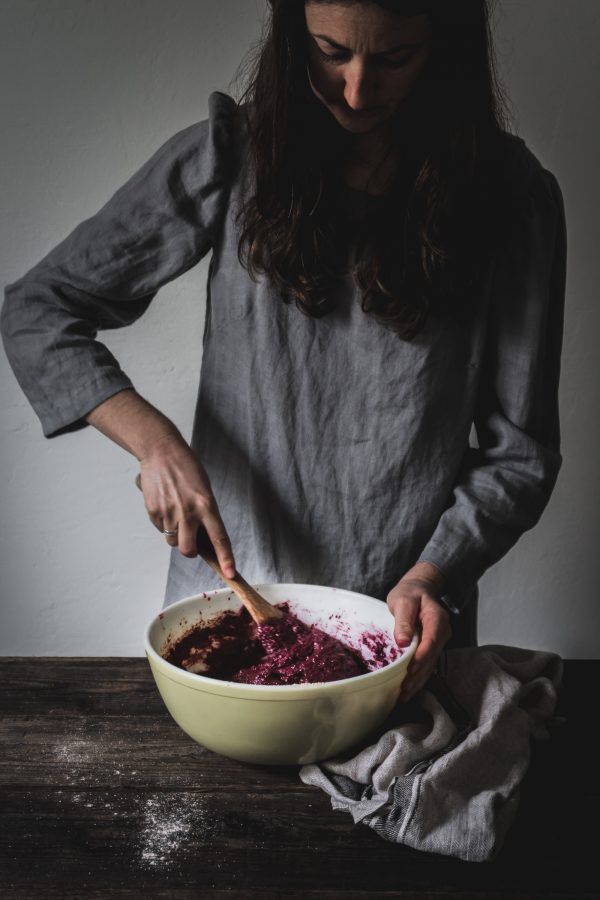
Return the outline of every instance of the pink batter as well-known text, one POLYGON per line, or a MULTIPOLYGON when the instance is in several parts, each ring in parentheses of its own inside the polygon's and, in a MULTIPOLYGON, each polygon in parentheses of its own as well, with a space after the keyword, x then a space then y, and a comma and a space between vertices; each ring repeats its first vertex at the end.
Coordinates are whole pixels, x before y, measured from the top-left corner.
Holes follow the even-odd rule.
MULTIPOLYGON (((387 660, 382 652, 375 655, 375 663, 368 664, 359 653, 315 626, 306 625, 290 612, 286 603, 277 606, 288 614, 274 625, 257 626, 245 610, 223 612, 206 626, 200 625, 194 627, 163 654, 167 661, 184 669, 217 679, 250 684, 283 685, 334 681, 359 675, 386 664, 397 655, 393 650, 387 660)), ((363 636, 372 651, 378 643, 383 649, 384 635, 367 634, 363 636)))
POLYGON ((290 612, 285 618, 272 625, 258 626, 258 637, 267 655, 259 663, 237 673, 232 680, 256 684, 291 684, 335 681, 366 673, 368 669, 363 659, 339 640, 313 626, 307 626, 290 612))

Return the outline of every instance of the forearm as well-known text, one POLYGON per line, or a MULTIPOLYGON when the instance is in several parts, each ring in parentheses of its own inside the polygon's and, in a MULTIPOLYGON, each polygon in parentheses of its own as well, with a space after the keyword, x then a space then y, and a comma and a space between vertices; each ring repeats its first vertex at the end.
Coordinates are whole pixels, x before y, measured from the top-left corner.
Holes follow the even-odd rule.
POLYGON ((550 498, 560 467, 561 455, 555 448, 543 446, 505 421, 502 434, 512 431, 512 437, 506 437, 502 458, 496 449, 471 451, 458 481, 454 488, 452 502, 442 515, 434 532, 420 555, 420 562, 429 562, 444 572, 447 580, 445 590, 448 594, 451 608, 462 610, 484 572, 504 556, 525 532, 537 523, 550 498))
POLYGON ((493 274, 487 312, 487 338, 479 363, 479 380, 474 419, 478 447, 466 448, 462 465, 437 526, 420 555, 420 559, 438 566, 445 573, 450 601, 459 610, 466 605, 481 575, 508 552, 521 535, 537 523, 551 496, 561 465, 558 393, 563 325, 566 267, 566 233, 564 207, 559 186, 552 174, 538 167, 514 211, 514 220, 494 251, 493 274))
POLYGON ((133 389, 126 389, 117 393, 101 403, 85 416, 85 420, 137 458, 140 463, 141 483, 146 508, 153 524, 166 535, 167 543, 172 547, 178 547, 182 555, 192 558, 197 556, 197 535, 199 524, 206 529, 222 569, 229 578, 235 575, 235 561, 230 541, 213 494, 207 474, 174 424, 133 389))
POLYGON ((141 461, 160 450, 175 445, 185 444, 183 437, 174 424, 133 389, 126 389, 115 394, 100 404, 85 416, 86 421, 141 461))
POLYGON ((439 598, 444 594, 446 587, 446 580, 441 570, 436 566, 426 561, 419 561, 406 572, 403 575, 401 581, 418 581, 427 582, 430 586, 435 595, 439 598))

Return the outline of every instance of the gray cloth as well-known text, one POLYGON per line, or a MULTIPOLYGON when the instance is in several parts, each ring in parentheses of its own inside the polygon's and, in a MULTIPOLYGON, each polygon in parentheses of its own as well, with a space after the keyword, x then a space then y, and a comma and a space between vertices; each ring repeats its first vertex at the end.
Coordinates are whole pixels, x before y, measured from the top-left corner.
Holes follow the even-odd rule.
POLYGON ((530 738, 547 739, 553 718, 562 672, 562 660, 555 654, 504 646, 492 646, 448 650, 442 659, 445 671, 433 677, 412 703, 398 706, 373 743, 338 758, 300 768, 301 781, 321 788, 331 796, 332 808, 349 812, 356 823, 368 825, 385 839, 417 849, 476 862, 489 861, 497 855, 518 808, 520 785, 530 761, 530 738))
MULTIPOLYGON (((48 437, 86 425, 83 416, 107 397, 133 384, 97 336, 99 330, 124 326, 141 316, 162 285, 187 271, 211 250, 204 335, 190 335, 202 356, 200 386, 191 444, 207 471, 240 569, 250 582, 299 582, 338 586, 383 598, 418 558, 436 564, 447 576, 449 607, 460 612, 474 592, 479 577, 537 522, 550 497, 561 462, 557 402, 565 275, 565 227, 561 193, 556 182, 518 138, 506 136, 506 163, 501 173, 514 196, 514 221, 498 244, 475 301, 472 322, 433 317, 413 342, 403 341, 361 311, 359 289, 349 274, 332 288, 338 308, 320 319, 311 318, 285 303, 262 276, 255 283, 238 261, 235 217, 241 197, 240 161, 245 141, 244 121, 232 98, 215 91, 209 96, 209 117, 172 136, 93 217, 83 222, 24 276, 7 287, 0 325, 8 358, 48 437), (470 446, 469 437, 474 422, 479 447, 470 446)), ((172 553, 165 603, 221 585, 218 578, 200 559, 186 559, 175 549, 172 553)), ((371 200, 350 188, 341 188, 339 200, 349 210, 371 200)))

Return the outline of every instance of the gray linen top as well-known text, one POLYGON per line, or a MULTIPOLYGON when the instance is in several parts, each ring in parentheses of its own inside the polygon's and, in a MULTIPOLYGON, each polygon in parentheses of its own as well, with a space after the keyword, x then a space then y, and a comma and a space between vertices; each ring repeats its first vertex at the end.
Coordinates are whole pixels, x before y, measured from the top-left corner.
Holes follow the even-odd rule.
MULTIPOLYGON (((338 282, 336 311, 316 320, 285 304, 263 277, 255 283, 238 261, 234 218, 241 189, 240 164, 245 132, 233 98, 217 91, 209 95, 209 118, 175 133, 96 214, 82 223, 24 276, 6 287, 1 323, 6 351, 16 376, 49 437, 86 425, 83 417, 104 399, 133 384, 104 345, 96 340, 98 330, 125 326, 141 316, 161 286, 192 267, 211 250, 200 386, 191 444, 207 471, 241 571, 250 582, 299 582, 338 586, 382 598, 417 559, 428 560, 443 570, 449 583, 448 606, 459 612, 474 594, 479 577, 537 522, 550 496, 561 464, 557 400, 565 283, 566 228, 559 185, 518 138, 507 137, 507 169, 517 199, 513 223, 496 248, 469 324, 433 317, 418 338, 407 343, 363 313, 352 276, 338 282), (468 445, 472 423, 480 446, 468 445)), ((222 585, 201 559, 187 559, 173 549, 165 603, 222 585)), ((349 188, 340 195, 351 206, 370 199, 349 188)))

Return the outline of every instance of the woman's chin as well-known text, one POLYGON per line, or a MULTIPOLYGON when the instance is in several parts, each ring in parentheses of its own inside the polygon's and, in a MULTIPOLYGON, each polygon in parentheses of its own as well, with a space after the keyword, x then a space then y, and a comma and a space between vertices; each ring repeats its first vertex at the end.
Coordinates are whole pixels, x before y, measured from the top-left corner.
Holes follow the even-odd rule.
POLYGON ((350 113, 339 112, 330 110, 332 114, 340 126, 345 130, 354 134, 366 134, 379 128, 384 124, 388 117, 379 112, 374 114, 350 113))

